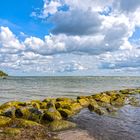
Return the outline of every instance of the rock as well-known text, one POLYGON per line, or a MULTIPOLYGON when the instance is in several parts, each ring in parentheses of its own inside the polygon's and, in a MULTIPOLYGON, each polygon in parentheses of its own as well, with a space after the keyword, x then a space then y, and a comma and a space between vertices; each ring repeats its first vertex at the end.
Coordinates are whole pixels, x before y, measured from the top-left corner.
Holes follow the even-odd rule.
POLYGON ((15 118, 15 107, 12 107, 8 109, 4 111, 3 110, 3 115, 7 117, 14 118, 15 118))
POLYGON ((11 118, 3 116, 0 116, 0 127, 4 127, 9 125, 11 121, 11 118))
POLYGON ((117 97, 116 99, 112 100, 111 101, 111 105, 117 106, 121 106, 125 105, 125 97, 121 96, 117 97))
POLYGON ((99 99, 101 102, 110 103, 111 97, 110 96, 106 94, 102 94, 100 97, 100 99, 99 99))
POLYGON ((101 94, 97 93, 99 94, 96 94, 92 95, 93 99, 97 100, 95 101, 100 101, 101 94))
POLYGON ((71 103, 75 101, 74 100, 70 98, 58 98, 57 97, 56 102, 63 101, 71 103))
POLYGON ((16 107, 26 104, 18 101, 9 101, 11 102, 7 102, 1 105, 0 108, 1 109, 3 110, 14 107, 16 108, 18 108, 16 107))
POLYGON ((28 119, 30 116, 31 112, 28 110, 31 108, 27 107, 21 107, 23 108, 19 108, 15 110, 15 117, 19 118, 28 119))
POLYGON ((47 108, 47 103, 45 102, 41 102, 40 105, 40 109, 47 109, 48 107, 47 108))
POLYGON ((67 101, 58 101, 60 102, 56 102, 55 105, 56 109, 61 108, 65 109, 69 109, 70 111, 71 107, 70 108, 71 104, 71 103, 67 101))
POLYGON ((85 99, 77 99, 77 102, 81 104, 80 105, 84 107, 88 107, 89 103, 89 101, 86 97, 85 99))
POLYGON ((49 110, 44 113, 41 119, 43 120, 41 121, 49 121, 52 122, 50 121, 61 120, 62 119, 61 114, 55 109, 51 109, 53 110, 49 110))
POLYGON ((76 103, 72 103, 71 106, 71 110, 73 113, 74 114, 75 114, 79 112, 81 112, 79 111, 83 108, 82 107, 79 103, 74 102, 76 103))
POLYGON ((49 124, 49 129, 52 131, 60 131, 72 128, 75 128, 76 126, 76 124, 68 121, 62 120, 58 121, 54 121, 49 124))
POLYGON ((70 110, 66 109, 59 108, 58 110, 63 118, 67 118, 72 116, 73 114, 70 110))
POLYGON ((0 133, 3 133, 5 135, 12 136, 16 136, 20 134, 21 134, 21 130, 18 128, 4 128, 3 131, 2 129, 0 133))
POLYGON ((102 115, 106 113, 105 111, 106 110, 101 107, 96 103, 93 102, 89 104, 88 109, 91 111, 93 111, 99 115, 102 115))
POLYGON ((11 125, 13 127, 25 128, 30 127, 42 126, 42 125, 36 122, 28 120, 22 119, 13 119, 11 125))

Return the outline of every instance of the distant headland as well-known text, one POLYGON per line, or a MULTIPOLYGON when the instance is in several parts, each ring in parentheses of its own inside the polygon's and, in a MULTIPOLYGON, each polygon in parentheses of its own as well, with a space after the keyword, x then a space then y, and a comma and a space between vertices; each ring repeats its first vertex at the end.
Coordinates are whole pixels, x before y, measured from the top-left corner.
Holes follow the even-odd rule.
POLYGON ((0 77, 7 77, 8 75, 8 74, 0 70, 0 77))

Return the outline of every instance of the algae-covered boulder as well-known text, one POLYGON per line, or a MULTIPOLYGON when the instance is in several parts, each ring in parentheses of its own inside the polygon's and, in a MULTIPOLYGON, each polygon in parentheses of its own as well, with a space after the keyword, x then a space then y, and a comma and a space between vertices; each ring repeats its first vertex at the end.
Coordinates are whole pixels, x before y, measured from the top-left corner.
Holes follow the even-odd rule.
POLYGON ((83 108, 82 107, 79 103, 75 102, 76 103, 72 103, 71 106, 71 111, 75 114, 79 112, 81 112, 79 111, 83 108))
POLYGON ((4 127, 9 125, 11 121, 11 118, 3 116, 0 116, 0 127, 4 127))
POLYGON ((14 119, 11 121, 11 126, 22 128, 32 127, 41 126, 42 126, 42 125, 36 122, 28 120, 22 119, 16 119, 18 118, 14 119))
POLYGON ((33 108, 24 107, 26 108, 20 108, 15 110, 15 117, 17 118, 21 118, 29 120, 34 120, 32 121, 40 122, 41 118, 43 114, 43 111, 39 109, 35 108, 31 107, 33 108))
POLYGON ((74 102, 74 99, 68 98, 64 97, 66 98, 58 98, 57 97, 56 102, 62 101, 71 103, 74 102))
POLYGON ((77 102, 81 104, 80 105, 84 107, 88 107, 89 103, 89 100, 86 98, 82 98, 84 99, 77 99, 77 102))
POLYGON ((15 110, 15 117, 20 118, 28 119, 31 113, 29 110, 29 107, 21 107, 23 108, 19 108, 15 110))
POLYGON ((73 128, 77 127, 76 126, 76 124, 68 121, 62 120, 58 121, 54 121, 49 124, 49 129, 52 131, 59 131, 68 129, 73 128))
POLYGON ((67 109, 65 109, 59 108, 58 110, 63 118, 67 118, 72 116, 73 115, 72 111, 71 111, 67 109))
POLYGON ((41 121, 50 121, 61 120, 62 118, 61 114, 59 113, 60 112, 53 108, 51 109, 50 109, 44 112, 44 113, 41 119, 43 120, 41 121))
POLYGON ((2 134, 10 136, 16 136, 20 134, 21 134, 21 130, 18 128, 12 128, 8 127, 3 129, 0 131, 1 135, 2 134))
POLYGON ((125 96, 121 94, 117 94, 116 98, 112 99, 111 100, 111 105, 117 106, 121 106, 125 105, 125 102, 126 96, 125 96))
POLYGON ((106 94, 102 94, 100 97, 100 100, 101 102, 110 103, 111 97, 110 96, 106 94))
POLYGON ((11 102, 7 102, 1 105, 0 108, 1 109, 3 110, 14 107, 16 108, 20 106, 24 106, 27 105, 23 102, 15 101, 9 101, 11 102))
POLYGON ((6 109, 7 110, 3 111, 3 115, 7 117, 14 118, 15 118, 15 107, 10 107, 12 108, 6 109))
POLYGON ((56 102, 55 105, 56 109, 60 108, 67 109, 71 109, 70 105, 71 107, 71 103, 67 101, 58 101, 60 102, 56 102))
POLYGON ((89 103, 88 109, 91 111, 93 111, 99 115, 102 115, 106 113, 104 108, 101 107, 97 105, 95 105, 91 103, 90 105, 89 103))

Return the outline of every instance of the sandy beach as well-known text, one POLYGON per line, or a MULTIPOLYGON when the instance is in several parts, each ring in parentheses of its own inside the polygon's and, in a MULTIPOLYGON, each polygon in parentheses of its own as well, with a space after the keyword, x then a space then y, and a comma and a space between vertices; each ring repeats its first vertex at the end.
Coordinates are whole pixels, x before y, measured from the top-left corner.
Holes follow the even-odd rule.
POLYGON ((91 137, 88 133, 87 131, 79 129, 75 129, 77 130, 69 130, 63 131, 59 133, 58 134, 58 138, 61 140, 95 140, 95 138, 91 137))

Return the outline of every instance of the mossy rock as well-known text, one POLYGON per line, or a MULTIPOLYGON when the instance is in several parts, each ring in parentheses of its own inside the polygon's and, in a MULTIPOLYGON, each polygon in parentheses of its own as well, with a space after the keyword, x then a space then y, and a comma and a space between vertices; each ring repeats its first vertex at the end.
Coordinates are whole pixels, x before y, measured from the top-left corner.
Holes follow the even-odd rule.
POLYGON ((0 127, 3 127, 8 126, 11 122, 11 118, 3 116, 0 116, 0 127))
POLYGON ((14 107, 16 108, 18 108, 16 107, 26 104, 18 101, 9 101, 11 102, 7 102, 1 105, 0 108, 1 109, 3 110, 6 109, 14 107))
POLYGON ((52 131, 60 131, 68 129, 75 128, 76 126, 76 124, 68 121, 62 120, 58 121, 54 121, 49 124, 49 129, 52 131))
POLYGON ((88 109, 91 111, 94 111, 96 109, 94 108, 99 108, 99 106, 96 102, 92 102, 88 105, 88 109))
POLYGON ((11 126, 22 128, 32 127, 41 126, 42 126, 42 125, 36 122, 30 120, 20 119, 15 118, 17 119, 13 119, 11 123, 11 126))
POLYGON ((96 94, 92 95, 93 99, 97 100, 95 101, 100 101, 101 94, 97 93, 99 94, 96 94))
POLYGON ((77 99, 77 102, 81 104, 80 105, 84 107, 88 107, 89 103, 89 99, 85 98, 81 98, 83 99, 77 99))
POLYGON ((71 111, 67 109, 65 109, 59 108, 58 110, 63 118, 67 118, 72 116, 73 115, 72 111, 71 111))
POLYGON ((106 94, 102 94, 99 99, 101 102, 110 103, 111 98, 112 97, 106 94))
POLYGON ((79 103, 75 102, 76 103, 72 103, 71 106, 71 111, 75 114, 81 111, 82 107, 83 108, 79 103))
POLYGON ((57 97, 56 102, 62 101, 71 103, 74 102, 74 99, 68 98, 64 97, 66 98, 58 98, 57 97))
POLYGON ((15 107, 11 107, 11 108, 4 110, 3 113, 4 116, 12 118, 15 118, 15 109, 16 111, 15 107))
POLYGON ((56 99, 54 98, 47 98, 42 101, 43 102, 48 102, 46 103, 51 102, 56 102, 56 99))
POLYGON ((28 119, 30 117, 31 113, 29 110, 31 108, 27 107, 22 107, 24 108, 19 108, 15 110, 15 117, 18 118, 28 119))
POLYGON ((58 101, 60 102, 56 102, 55 105, 56 109, 61 108, 68 109, 72 108, 70 107, 71 105, 71 103, 67 101, 58 101))
POLYGON ((31 108, 25 107, 27 108, 20 108, 15 110, 15 117, 17 118, 21 118, 34 121, 39 122, 40 122, 41 118, 43 114, 43 111, 39 109, 35 108, 31 108))
POLYGON ((122 96, 115 98, 117 99, 111 100, 111 105, 116 106, 121 106, 125 105, 125 97, 120 97, 122 96))
POLYGON ((39 123, 40 123, 43 113, 43 111, 39 109, 35 108, 31 108, 29 109, 30 115, 28 119, 29 120, 35 121, 39 123))
POLYGON ((62 118, 60 113, 58 113, 60 112, 55 109, 51 109, 53 110, 49 110, 45 112, 44 113, 41 119, 42 119, 43 123, 45 121, 46 122, 47 121, 52 122, 50 121, 61 120, 62 118))
POLYGON ((119 92, 123 94, 135 94, 137 92, 135 91, 139 89, 124 89, 119 91, 119 92))
POLYGON ((48 107, 47 108, 47 103, 45 102, 41 102, 40 105, 40 109, 47 109, 48 107))
POLYGON ((93 105, 94 104, 89 104, 88 108, 91 112, 95 112, 96 114, 101 115, 106 114, 106 113, 105 109, 99 106, 93 105))
POLYGON ((52 108, 56 109, 55 104, 56 103, 55 100, 50 100, 52 101, 47 102, 47 108, 46 106, 47 109, 52 108))
POLYGON ((21 134, 21 130, 18 128, 11 128, 7 127, 9 128, 5 128, 0 131, 0 134, 2 134, 10 136, 16 136, 20 134, 21 134))

